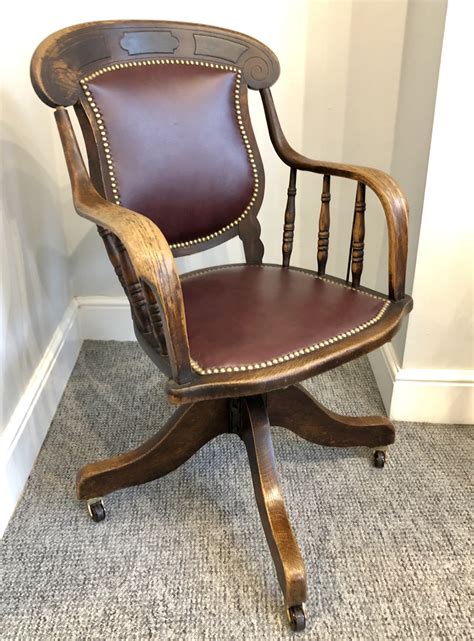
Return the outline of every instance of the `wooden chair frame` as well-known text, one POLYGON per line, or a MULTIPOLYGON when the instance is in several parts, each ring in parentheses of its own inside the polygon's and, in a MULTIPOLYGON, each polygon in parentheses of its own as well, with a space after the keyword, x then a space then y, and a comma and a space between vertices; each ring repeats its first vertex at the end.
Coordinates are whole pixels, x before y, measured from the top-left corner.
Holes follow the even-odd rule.
POLYGON ((337 415, 321 406, 297 383, 377 348, 393 336, 412 307, 412 299, 404 293, 407 252, 408 207, 402 191, 390 176, 376 169, 312 160, 294 151, 285 139, 277 116, 270 89, 280 70, 275 54, 258 42, 237 32, 199 25, 153 21, 113 21, 78 25, 53 34, 39 46, 33 57, 31 71, 33 85, 40 98, 54 110, 70 178, 76 213, 98 225, 107 251, 129 298, 138 342, 168 378, 166 389, 169 401, 181 406, 155 436, 134 451, 84 466, 77 477, 77 497, 89 500, 90 514, 98 521, 106 514, 98 497, 119 489, 157 479, 177 468, 213 437, 224 432, 238 433, 246 444, 258 507, 293 629, 303 629, 305 620, 306 576, 303 561, 289 522, 277 476, 269 424, 284 426, 312 443, 338 447, 365 445, 377 449, 378 463, 383 465, 382 449, 394 441, 394 427, 385 417, 350 417, 337 415), (197 245, 171 247, 158 227, 145 216, 112 202, 102 180, 96 135, 89 121, 81 90, 80 79, 107 64, 141 64, 158 57, 218 64, 231 64, 240 69, 246 85, 240 96, 250 139, 254 143, 246 103, 246 87, 260 91, 272 143, 281 160, 291 168, 283 235, 283 268, 289 267, 293 241, 297 171, 305 171, 323 175, 318 245, 318 275, 325 275, 329 236, 330 176, 341 177, 356 182, 356 198, 350 259, 352 287, 375 293, 360 286, 364 248, 364 219, 366 187, 373 191, 382 205, 388 229, 388 310, 376 325, 323 348, 265 368, 216 372, 203 376, 195 371, 190 353, 182 288, 173 257, 205 249, 238 234, 243 242, 247 264, 262 264, 263 251, 257 214, 261 197, 241 223, 223 234, 197 245), (66 107, 74 106, 85 136, 90 172, 86 169, 66 107))

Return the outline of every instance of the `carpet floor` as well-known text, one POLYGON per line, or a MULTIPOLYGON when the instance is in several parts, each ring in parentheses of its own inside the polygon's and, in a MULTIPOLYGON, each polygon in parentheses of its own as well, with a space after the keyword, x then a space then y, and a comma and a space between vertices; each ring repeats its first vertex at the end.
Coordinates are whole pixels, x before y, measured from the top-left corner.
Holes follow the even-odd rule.
MULTIPOLYGON (((74 496, 75 473, 83 464, 132 448, 153 434, 172 412, 164 397, 162 376, 134 343, 85 342, 25 491, 1 543, 0 639, 32 640, 238 640, 317 639, 330 641, 408 639, 474 639, 471 611, 472 596, 471 513, 472 427, 398 423, 397 440, 384 471, 373 468, 368 448, 335 450, 309 444, 284 429, 273 428, 275 451, 287 506, 308 572, 307 630, 296 637, 287 627, 281 595, 258 515, 243 442, 231 435, 222 435, 204 447, 184 466, 160 480, 106 496, 107 520, 96 525, 74 496)), ((345 414, 383 413, 383 407, 367 359, 363 358, 308 382, 307 387, 328 407, 345 414)))

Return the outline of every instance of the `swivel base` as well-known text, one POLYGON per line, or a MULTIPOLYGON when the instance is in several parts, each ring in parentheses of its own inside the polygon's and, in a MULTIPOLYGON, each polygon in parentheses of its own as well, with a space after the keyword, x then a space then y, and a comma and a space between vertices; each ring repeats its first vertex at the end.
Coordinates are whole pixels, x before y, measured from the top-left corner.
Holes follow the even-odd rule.
POLYGON ((287 428, 306 440, 322 445, 335 447, 366 446, 375 449, 374 464, 380 468, 385 464, 385 447, 394 442, 394 428, 388 419, 379 416, 367 417, 347 417, 336 414, 323 407, 302 387, 298 385, 263 395, 239 398, 202 401, 180 407, 158 433, 139 447, 129 452, 84 466, 77 476, 77 494, 80 499, 88 499, 88 511, 94 522, 105 519, 105 510, 100 497, 117 490, 158 479, 179 467, 204 445, 218 435, 229 432, 238 434, 246 446, 258 509, 285 602, 289 622, 294 631, 304 630, 306 621, 304 606, 307 595, 307 586, 305 566, 288 517, 277 473, 270 429, 271 424, 287 428))

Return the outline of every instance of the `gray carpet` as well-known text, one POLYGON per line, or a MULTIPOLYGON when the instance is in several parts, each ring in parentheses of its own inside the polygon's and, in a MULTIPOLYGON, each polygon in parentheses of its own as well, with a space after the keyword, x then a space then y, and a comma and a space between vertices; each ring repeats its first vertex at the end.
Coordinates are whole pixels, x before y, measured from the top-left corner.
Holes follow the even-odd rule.
MULTIPOLYGON (((469 592, 473 577, 470 553, 470 481, 473 430, 465 426, 399 425, 397 444, 391 448, 389 463, 383 471, 371 467, 369 449, 335 450, 308 444, 285 430, 274 428, 275 449, 288 509, 307 566, 309 587, 307 632, 296 637, 287 628, 279 588, 257 512, 243 444, 235 436, 223 435, 210 443, 180 469, 158 481, 106 497, 107 520, 95 525, 74 496, 75 473, 84 463, 131 448, 153 433, 171 412, 162 393, 162 377, 134 343, 86 342, 83 348, 25 492, 1 544, 1 639, 94 640, 170 639, 269 640, 292 638, 331 640, 440 639, 473 639, 469 592)), ((335 410, 347 413, 381 413, 383 408, 366 358, 338 369, 307 383, 317 397, 335 410)))

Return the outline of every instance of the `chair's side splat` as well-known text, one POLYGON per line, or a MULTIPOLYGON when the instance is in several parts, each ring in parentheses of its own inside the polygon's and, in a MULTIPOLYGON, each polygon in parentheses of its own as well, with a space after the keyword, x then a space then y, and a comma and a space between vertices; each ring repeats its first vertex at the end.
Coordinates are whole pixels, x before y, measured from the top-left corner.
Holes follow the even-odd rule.
POLYGON ((140 331, 147 340, 158 352, 162 357, 167 355, 166 345, 161 317, 156 299, 151 290, 146 291, 138 279, 125 247, 116 235, 102 227, 98 227, 99 233, 103 240, 109 258, 114 268, 116 274, 129 300, 133 319, 140 331))
MULTIPOLYGON (((162 356, 166 355, 165 339, 162 329, 162 323, 156 301, 152 307, 148 307, 147 300, 154 295, 150 291, 147 298, 123 244, 112 232, 101 227, 97 227, 98 231, 104 243, 109 259, 130 303, 133 318, 140 331, 148 341, 162 356), (150 309, 157 310, 152 320, 150 309)), ((105 197, 104 183, 98 153, 98 147, 95 140, 94 131, 81 104, 77 103, 75 109, 84 137, 91 180, 98 192, 105 197)))
POLYGON ((247 264, 261 264, 263 259, 264 251, 264 245, 260 238, 261 228, 257 215, 262 204, 265 185, 265 176, 263 164, 253 130, 248 107, 248 101, 247 88, 241 86, 240 97, 241 113, 241 117, 251 149, 254 150, 253 157, 258 173, 259 188, 257 192, 256 202, 251 210, 238 225, 238 234, 243 244, 245 256, 247 264))
POLYGON ((260 238, 261 226, 255 213, 250 213, 239 225, 239 236, 243 243, 246 262, 248 264, 261 264, 263 259, 264 251, 264 245, 260 238))

